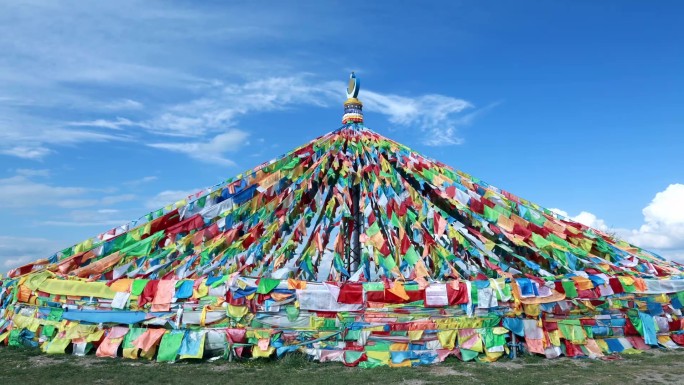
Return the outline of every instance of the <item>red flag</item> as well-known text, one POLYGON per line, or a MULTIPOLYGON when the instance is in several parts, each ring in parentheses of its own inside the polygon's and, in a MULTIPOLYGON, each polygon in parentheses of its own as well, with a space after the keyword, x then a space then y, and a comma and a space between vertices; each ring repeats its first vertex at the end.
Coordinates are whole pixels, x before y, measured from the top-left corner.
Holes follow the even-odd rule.
POLYGON ((401 240, 400 249, 400 254, 403 255, 407 252, 411 245, 411 241, 408 236, 405 233, 401 240))

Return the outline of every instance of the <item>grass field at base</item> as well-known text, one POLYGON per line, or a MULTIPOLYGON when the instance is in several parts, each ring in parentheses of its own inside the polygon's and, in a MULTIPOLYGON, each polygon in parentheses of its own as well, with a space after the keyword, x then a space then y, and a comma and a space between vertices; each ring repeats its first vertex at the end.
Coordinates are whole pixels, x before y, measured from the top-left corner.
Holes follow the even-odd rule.
POLYGON ((77 357, 66 355, 45 355, 36 350, 2 347, 0 351, 0 384, 185 384, 192 385, 215 384, 273 385, 280 384, 356 384, 360 385, 379 384, 407 384, 416 385, 439 384, 607 384, 648 384, 652 383, 679 384, 684 383, 684 351, 655 350, 636 355, 625 355, 611 361, 564 358, 551 360, 528 356, 513 361, 505 359, 495 363, 461 362, 452 358, 439 365, 411 368, 392 368, 384 367, 372 369, 348 368, 340 364, 310 362, 304 356, 296 354, 277 360, 248 360, 239 362, 215 361, 178 362, 173 364, 121 359, 98 358, 93 356, 77 357))

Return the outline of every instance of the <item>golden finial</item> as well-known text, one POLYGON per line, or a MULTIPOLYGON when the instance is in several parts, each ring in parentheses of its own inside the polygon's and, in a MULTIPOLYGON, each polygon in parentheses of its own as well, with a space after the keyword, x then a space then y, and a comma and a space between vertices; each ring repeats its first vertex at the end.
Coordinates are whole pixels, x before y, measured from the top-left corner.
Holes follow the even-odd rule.
POLYGON ((349 81, 346 93, 347 95, 347 99, 344 104, 345 113, 343 117, 343 124, 354 123, 363 123, 362 103, 357 98, 360 87, 360 81, 353 71, 350 75, 349 81))

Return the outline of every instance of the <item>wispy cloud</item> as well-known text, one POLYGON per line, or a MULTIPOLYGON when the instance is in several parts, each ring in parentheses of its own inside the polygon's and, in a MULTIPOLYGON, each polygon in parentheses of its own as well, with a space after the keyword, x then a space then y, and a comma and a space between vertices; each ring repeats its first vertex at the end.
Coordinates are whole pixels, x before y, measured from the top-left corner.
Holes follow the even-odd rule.
POLYGON ((120 194, 118 195, 114 195, 104 196, 100 198, 100 203, 103 205, 108 206, 113 205, 118 203, 132 201, 136 199, 136 195, 134 194, 120 194))
MULTIPOLYGON (((12 129, 11 125, 0 137, 6 137, 5 143, 17 143, 14 147, 0 149, 0 153, 31 159, 40 159, 54 151, 48 146, 54 144, 69 144, 90 141, 132 141, 132 136, 141 130, 153 135, 143 141, 152 143, 150 147, 178 152, 197 160, 228 166, 234 165, 233 161, 225 157, 225 153, 235 150, 237 144, 244 143, 249 133, 234 127, 244 115, 284 110, 298 106, 326 107, 342 100, 342 82, 314 80, 310 75, 303 74, 299 76, 269 78, 228 85, 218 82, 204 88, 201 97, 186 102, 163 106, 149 112, 150 118, 134 120, 123 116, 66 122, 62 127, 22 130, 12 129), (187 144, 153 139, 160 137, 199 138, 187 144), (131 127, 137 127, 136 133, 129 132, 131 127)), ((458 127, 469 123, 483 110, 475 110, 473 105, 466 100, 443 95, 432 94, 410 97, 365 90, 363 96, 366 109, 387 116, 389 122, 401 127, 418 128, 423 134, 423 142, 428 145, 453 145, 463 143, 457 132, 458 127)))
POLYGON ((87 129, 79 127, 71 127, 56 120, 32 115, 0 105, 0 154, 33 160, 40 160, 54 152, 54 146, 69 146, 85 142, 129 141, 131 136, 125 133, 102 132, 97 129, 87 129))
POLYGON ((105 102, 101 105, 103 109, 110 110, 118 111, 123 110, 138 110, 143 108, 144 104, 138 101, 126 98, 124 99, 114 100, 110 102, 105 102))
POLYGON ((128 223, 130 218, 125 218, 121 210, 115 209, 94 209, 90 210, 74 210, 59 218, 40 221, 39 224, 45 226, 70 227, 98 227, 100 230, 128 223))
MULTIPOLYGON (((275 2, 269 7, 246 4, 207 5, 191 7, 175 3, 124 1, 115 4, 101 3, 85 6, 78 3, 56 5, 49 2, 23 2, 5 5, 0 17, 0 78, 3 89, 0 98, 0 154, 38 161, 61 151, 64 146, 125 141, 139 145, 154 143, 154 148, 182 153, 194 159, 226 166, 233 164, 225 154, 233 143, 222 134, 232 129, 247 133, 250 129, 238 124, 243 116, 304 106, 317 107, 338 106, 343 97, 344 83, 337 81, 332 82, 310 72, 315 65, 304 65, 301 53, 288 57, 259 48, 262 42, 286 47, 337 34, 345 28, 331 24, 318 29, 313 17, 305 29, 301 28, 299 11, 275 2), (191 143, 182 146, 167 137, 192 138, 191 143), (197 156, 193 151, 198 148, 212 150, 215 155, 197 156), (226 27, 225 17, 240 14, 226 27)), ((432 94, 409 97, 363 90, 367 110, 382 113, 396 126, 418 128, 427 145, 461 144, 457 129, 474 117, 472 103, 460 98, 432 94), (438 143, 431 138, 441 137, 438 143)), ((336 6, 311 7, 313 12, 331 13, 336 6)))
POLYGON ((88 191, 86 188, 78 187, 71 187, 53 186, 45 183, 32 181, 24 176, 15 176, 7 178, 0 179, 0 207, 9 208, 31 207, 37 205, 60 206, 58 207, 70 206, 72 203, 81 202, 89 206, 93 200, 83 198, 88 191))
MULTIPOLYGON (((299 76, 283 77, 275 77, 239 84, 226 85, 218 83, 201 98, 168 107, 157 117, 139 125, 158 134, 182 137, 202 137, 234 126, 243 115, 288 109, 297 106, 326 107, 338 103, 342 98, 343 83, 338 81, 324 81, 316 80, 305 74, 299 76)), ((376 112, 386 116, 390 122, 402 127, 415 127, 424 133, 424 142, 429 145, 452 145, 462 143, 462 139, 457 136, 457 127, 471 123, 476 116, 493 107, 493 105, 477 110, 466 100, 443 95, 433 94, 408 97, 374 91, 364 90, 362 99, 366 110, 376 112), (473 111, 467 114, 462 113, 469 109, 473 111)), ((221 137, 214 137, 202 143, 191 143, 187 145, 160 143, 152 146, 186 153, 192 156, 198 146, 215 150, 220 148, 215 146, 206 147, 216 142, 221 137)), ((228 164, 220 157, 213 160, 217 163, 228 164)), ((204 159, 194 156, 198 160, 204 159)))
POLYGON ((413 97, 407 97, 370 91, 364 91, 363 97, 367 110, 374 111, 387 115, 390 122, 406 127, 414 126, 426 134, 423 140, 424 144, 432 146, 454 145, 463 143, 463 139, 457 136, 457 128, 460 124, 464 124, 468 116, 459 116, 463 111, 475 107, 467 100, 441 95, 432 94, 413 97))
POLYGON ((177 202, 190 196, 193 194, 197 193, 197 190, 166 190, 159 193, 147 200, 146 204, 146 208, 151 210, 155 210, 177 202))
POLYGON ((327 106, 331 100, 339 101, 341 92, 333 89, 330 83, 309 81, 305 75, 298 77, 273 77, 256 81, 248 81, 241 84, 231 84, 227 85, 219 82, 211 88, 206 90, 203 96, 185 103, 176 104, 166 108, 156 117, 142 124, 156 134, 183 137, 196 137, 224 130, 235 125, 239 117, 252 113, 260 113, 285 109, 297 105, 327 106))
POLYGON ((48 183, 35 181, 24 175, 16 175, 6 178, 0 179, 0 208, 14 209, 44 206, 50 206, 64 208, 78 208, 99 205, 105 206, 132 200, 136 197, 132 194, 104 195, 102 190, 72 186, 56 186, 48 183))
POLYGON ((118 117, 113 120, 99 119, 88 121, 70 122, 65 125, 71 126, 82 127, 92 127, 105 128, 115 130, 121 130, 126 127, 128 127, 140 125, 126 118, 118 117))
POLYGON ((155 143, 148 145, 152 147, 182 153, 194 159, 204 162, 217 164, 227 166, 234 166, 236 162, 225 157, 224 153, 235 151, 245 144, 245 141, 249 135, 248 133, 237 129, 232 129, 227 132, 216 136, 207 142, 155 143))
MULTIPOLYGON (((93 114, 132 113, 134 117, 147 115, 137 97, 151 88, 156 96, 148 107, 153 112, 166 103, 168 93, 161 90, 178 89, 193 92, 214 81, 199 75, 206 71, 211 51, 206 50, 203 58, 193 55, 187 55, 191 62, 170 59, 180 52, 196 52, 197 36, 222 36, 216 31, 226 27, 219 17, 206 9, 148 2, 124 1, 115 6, 106 3, 83 5, 75 3, 58 5, 40 1, 4 4, 0 17, 0 78, 2 86, 0 98, 0 154, 24 159, 39 160, 59 151, 60 146, 82 143, 130 139, 130 135, 119 133, 124 128, 130 128, 134 119, 128 116, 93 116, 93 114), (80 116, 82 121, 63 121, 61 116, 80 116), (142 34, 148 39, 137 39, 142 34), (180 33, 179 24, 185 26, 180 33), (136 95, 135 99, 126 95, 136 95)), ((251 31, 246 15, 233 23, 233 39, 241 35, 244 40, 258 35, 259 31, 251 31), (244 28, 242 35, 236 33, 244 28)))
POLYGON ((51 174, 50 170, 46 169, 16 169, 15 172, 18 176, 19 175, 27 177, 47 177, 51 174))
POLYGON ((140 178, 123 182, 123 185, 134 187, 149 183, 157 180, 159 178, 156 176, 146 176, 141 178, 140 178))
POLYGON ((40 145, 29 146, 25 145, 16 145, 3 148, 0 146, 0 154, 8 155, 20 158, 33 160, 37 160, 41 159, 53 151, 49 149, 40 145))
POLYGON ((48 257, 61 247, 66 246, 58 242, 53 240, 37 237, 26 237, 0 236, 0 265, 5 269, 11 269, 34 260, 48 257))

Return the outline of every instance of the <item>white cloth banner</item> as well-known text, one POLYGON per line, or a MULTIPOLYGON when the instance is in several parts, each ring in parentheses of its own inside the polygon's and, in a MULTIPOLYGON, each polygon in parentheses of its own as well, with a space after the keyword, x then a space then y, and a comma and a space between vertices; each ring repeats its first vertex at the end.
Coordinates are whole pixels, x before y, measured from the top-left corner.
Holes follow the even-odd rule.
POLYGON ((111 304, 111 307, 115 309, 125 309, 130 296, 130 293, 126 292, 116 292, 111 304))
POLYGON ((363 309, 363 304, 341 304, 337 302, 337 297, 339 294, 339 288, 331 291, 328 287, 333 285, 318 284, 308 283, 306 289, 296 291, 301 310, 337 311, 354 311, 363 309))
POLYGON ((448 302, 447 289, 446 284, 430 284, 425 290, 425 306, 432 307, 438 307, 447 306, 448 302))
POLYGON ((647 294, 651 294, 674 293, 684 291, 684 279, 678 280, 657 280, 645 279, 647 290, 643 293, 647 294))
POLYGON ((212 219, 219 216, 223 212, 228 210, 233 207, 233 200, 229 198, 219 203, 205 208, 200 211, 200 215, 206 220, 208 219, 212 219))

